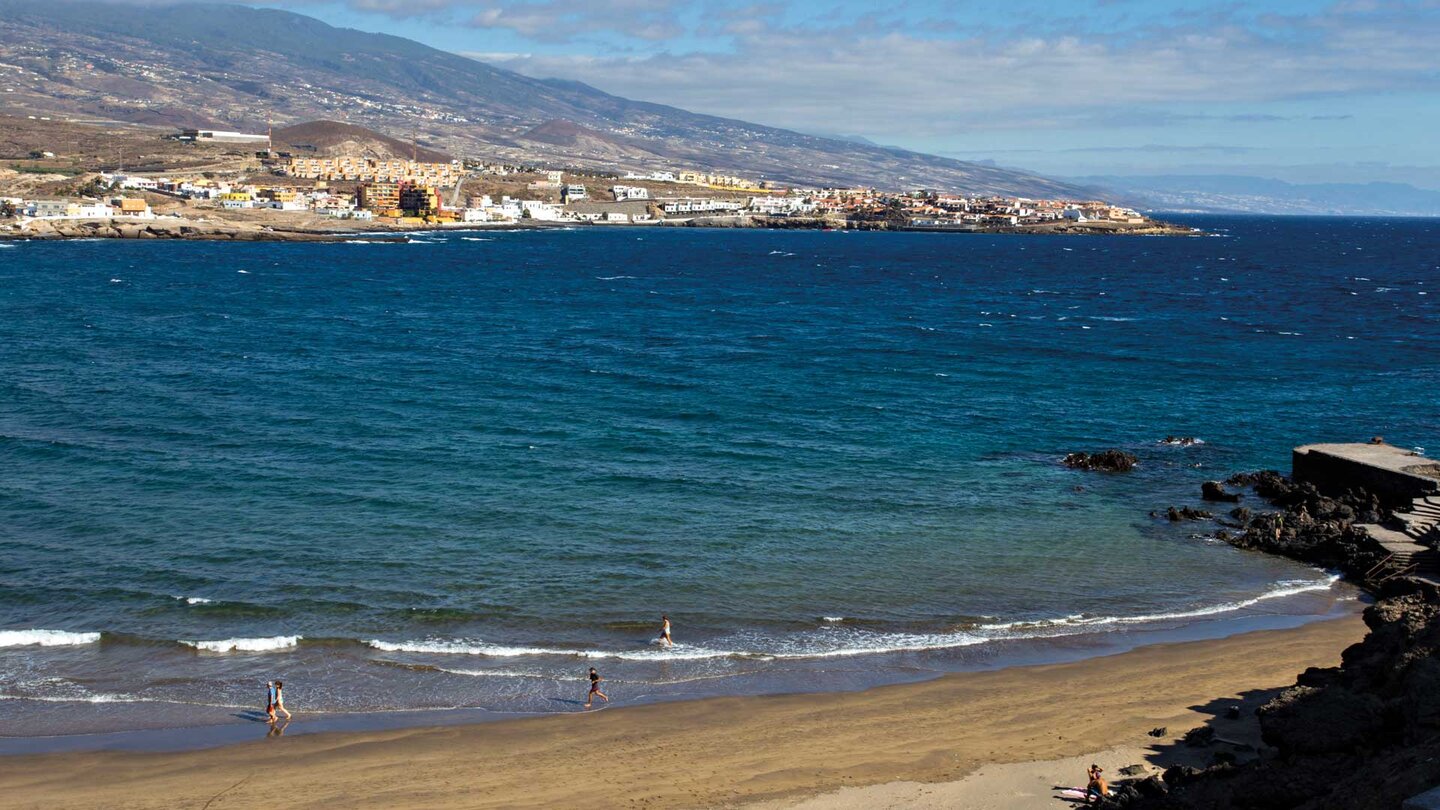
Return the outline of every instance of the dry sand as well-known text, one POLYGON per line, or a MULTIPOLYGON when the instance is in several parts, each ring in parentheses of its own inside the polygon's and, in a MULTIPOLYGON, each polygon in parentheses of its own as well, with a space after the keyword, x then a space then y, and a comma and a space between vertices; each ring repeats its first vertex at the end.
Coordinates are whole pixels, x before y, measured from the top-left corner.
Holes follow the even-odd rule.
MULTIPOLYGON (((1246 695, 1289 685, 1304 667, 1338 665, 1340 652, 1365 634, 1358 616, 1293 629, 1252 633, 1226 639, 1154 646, 1074 663, 950 675, 928 682, 845 693, 710 699, 467 726, 281 737, 223 748, 179 753, 90 752, 4 759, 0 775, 0 794, 9 808, 153 808, 346 807, 445 808, 798 806, 807 807, 1064 807, 1048 789, 1053 784, 1077 784, 1092 757, 1111 770, 1155 755, 1146 731, 1163 725, 1176 735, 1246 695)), ((303 707, 296 706, 296 723, 304 723, 303 707)))

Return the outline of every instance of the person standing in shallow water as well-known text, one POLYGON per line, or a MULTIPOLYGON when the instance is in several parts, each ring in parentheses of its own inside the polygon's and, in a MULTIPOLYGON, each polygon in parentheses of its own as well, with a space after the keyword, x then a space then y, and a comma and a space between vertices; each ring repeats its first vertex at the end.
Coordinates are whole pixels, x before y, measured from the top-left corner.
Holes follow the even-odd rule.
POLYGON ((664 646, 669 647, 673 646, 673 640, 671 636, 671 623, 667 615, 662 615, 662 626, 659 639, 664 646))
POLYGON ((584 705, 585 708, 590 708, 592 704, 594 697, 598 696, 608 704, 609 698, 600 690, 599 683, 603 680, 594 667, 590 667, 588 675, 590 683, 586 701, 584 705))
POLYGON ((285 707, 283 701, 283 684, 280 680, 275 680, 271 688, 271 706, 269 712, 269 722, 276 722, 276 713, 283 713, 284 717, 287 722, 291 719, 292 715, 285 707))

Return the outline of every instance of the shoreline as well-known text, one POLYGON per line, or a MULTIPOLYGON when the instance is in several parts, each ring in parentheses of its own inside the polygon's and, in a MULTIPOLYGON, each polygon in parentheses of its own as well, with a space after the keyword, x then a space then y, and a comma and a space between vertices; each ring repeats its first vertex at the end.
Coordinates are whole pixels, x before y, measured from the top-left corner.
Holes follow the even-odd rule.
MULTIPOLYGON (((958 674, 1002 671, 1024 667, 1069 664, 1166 644, 1215 641, 1256 632, 1285 631, 1359 615, 1365 603, 1364 595, 1334 581, 1323 595, 1304 592, 1294 595, 1276 612, 1234 612, 1194 618, 1179 624, 1132 625, 1123 630, 1001 639, 985 645, 874 653, 861 659, 817 657, 798 667, 737 672, 704 679, 716 685, 698 690, 657 688, 642 674, 637 682, 622 672, 616 681, 614 662, 599 664, 622 689, 616 704, 626 707, 686 703, 705 699, 858 692, 891 686, 924 683, 958 674)), ((0 758, 35 753, 112 750, 137 751, 186 751, 243 743, 253 738, 254 707, 247 704, 148 699, 108 694, 100 700, 11 697, 5 701, 8 728, 41 729, 36 733, 0 734, 0 758)), ((516 718, 560 716, 577 713, 568 700, 552 697, 541 705, 567 704, 566 709, 492 703, 359 709, 315 709, 306 712, 308 721, 293 730, 295 734, 392 731, 410 728, 505 722, 516 718)), ((536 695, 569 694, 570 682, 536 680, 536 695)), ((445 664, 408 661, 390 665, 428 669, 445 664)), ((287 665, 305 670, 317 665, 317 660, 302 658, 287 665)), ((318 650, 328 650, 333 644, 322 641, 318 650)))
POLYGON ((315 226, 291 222, 277 216, 266 222, 165 216, 152 219, 29 220, 0 224, 0 242, 57 241, 76 239, 121 239, 253 242, 346 242, 360 239, 406 241, 409 234, 455 231, 501 231, 585 228, 609 229, 632 228, 691 228, 725 230, 770 230, 849 231, 906 233, 940 233, 972 235, 1157 236, 1199 236, 1204 234, 1193 228, 1157 221, 1140 224, 1112 223, 1047 223, 1033 226, 959 227, 912 226, 892 227, 886 223, 772 219, 749 217, 707 217, 639 223, 525 220, 520 222, 427 224, 410 226, 371 221, 355 227, 315 226))
POLYGON ((1363 622, 1353 615, 1287 630, 1258 631, 1221 639, 1157 644, 1081 661, 952 674, 925 681, 850 692, 725 697, 604 709, 583 715, 522 718, 479 724, 301 735, 177 753, 81 752, 16 756, 0 776, 0 790, 18 807, 169 806, 206 800, 223 791, 227 800, 245 802, 288 789, 310 806, 547 806, 623 796, 650 807, 713 806, 801 798, 849 787, 907 781, 950 782, 987 765, 1050 760, 1150 742, 1143 732, 1163 725, 1178 734, 1203 718, 1195 707, 1241 693, 1288 686, 1299 669, 1337 664, 1340 651, 1363 636, 1363 622), (597 770, 589 777, 575 768, 592 757, 597 770))

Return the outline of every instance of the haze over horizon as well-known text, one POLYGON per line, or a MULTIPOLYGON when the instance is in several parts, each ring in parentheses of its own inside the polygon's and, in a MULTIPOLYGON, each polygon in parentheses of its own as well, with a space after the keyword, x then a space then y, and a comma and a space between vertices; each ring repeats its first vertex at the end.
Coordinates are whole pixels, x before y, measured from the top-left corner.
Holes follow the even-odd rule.
POLYGON ((350 0, 346 2, 277 1, 268 3, 359 30, 396 34, 531 75, 583 81, 609 93, 822 135, 845 136, 968 160, 987 160, 1053 175, 1237 174, 1270 177, 1297 183, 1403 182, 1440 190, 1440 162, 1427 146, 1440 125, 1440 57, 1431 44, 1440 38, 1440 3, 1433 0, 1354 0, 1324 4, 1271 0, 1243 6, 1185 0, 1078 0, 1059 11, 1039 0, 1019 0, 1002 9, 985 3, 908 0, 878 11, 866 3, 783 1, 737 5, 706 0, 534 0, 500 3, 493 0, 350 0))

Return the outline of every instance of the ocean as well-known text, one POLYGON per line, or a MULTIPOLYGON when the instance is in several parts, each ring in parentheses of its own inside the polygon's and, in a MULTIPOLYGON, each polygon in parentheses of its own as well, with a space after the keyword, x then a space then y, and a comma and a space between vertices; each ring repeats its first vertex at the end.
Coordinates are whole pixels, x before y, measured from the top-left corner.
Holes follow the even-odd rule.
POLYGON ((267 679, 283 678, 291 710, 318 729, 333 724, 579 711, 587 667, 599 667, 615 705, 716 695, 859 688, 970 670, 1105 654, 1141 644, 1293 625, 1355 609, 1356 593, 1327 572, 1225 546, 1210 522, 1172 523, 1150 512, 1199 503, 1200 482, 1258 468, 1287 469, 1292 445, 1383 437, 1407 448, 1440 440, 1440 221, 1390 219, 1181 217, 1208 237, 1088 237, 615 228, 423 234, 407 245, 81 241, 0 245, 0 721, 12 751, 67 737, 235 727, 253 734, 267 679), (1141 465, 1124 475, 1072 471, 1058 463, 1067 452, 1116 447, 1136 453, 1141 465), (662 613, 674 621, 675 648, 655 644, 662 613))

